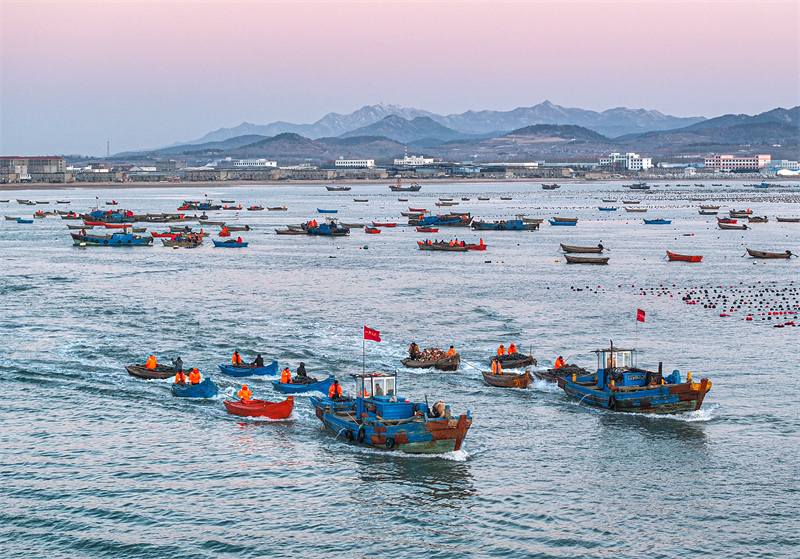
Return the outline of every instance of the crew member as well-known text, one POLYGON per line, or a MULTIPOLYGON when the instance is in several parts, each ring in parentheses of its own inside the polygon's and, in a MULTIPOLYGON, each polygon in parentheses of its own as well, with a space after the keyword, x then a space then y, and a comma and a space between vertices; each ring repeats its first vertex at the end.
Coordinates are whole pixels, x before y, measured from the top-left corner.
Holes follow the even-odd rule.
POLYGON ((145 365, 147 369, 156 369, 157 367, 157 361, 155 356, 151 354, 148 358, 145 365))
POLYGON ((231 361, 234 366, 238 366, 242 365, 243 362, 241 357, 238 351, 234 351, 231 361))
POLYGON ((181 386, 185 386, 186 384, 186 379, 187 381, 185 374, 181 371, 180 371, 176 373, 176 374, 174 383, 181 386))
POLYGON ((183 362, 180 356, 174 361, 173 366, 173 371, 177 373, 182 371, 183 366, 183 362))
POLYGON ((264 367, 264 362, 263 358, 261 354, 257 354, 257 356, 252 365, 259 368, 264 367))
POLYGON ((502 344, 501 344, 498 349, 497 352, 497 356, 501 356, 506 355, 506 350, 504 345, 502 344))
POLYGON ((301 362, 298 367, 296 371, 296 374, 299 379, 307 379, 307 373, 306 371, 304 362, 301 362))
POLYGON ((342 397, 342 391, 341 386, 337 380, 334 381, 329 390, 329 397, 333 399, 337 399, 342 397))
POLYGON ((292 380, 290 371, 288 367, 282 370, 280 382, 284 384, 288 384, 292 383, 292 380))
POLYGON ((237 238, 237 243, 241 244, 242 242, 242 238, 240 237, 237 238))
POLYGON ((514 343, 511 343, 507 351, 508 355, 512 355, 517 353, 517 349, 514 343))
POLYGON ((496 358, 495 358, 492 363, 492 374, 502 374, 502 367, 500 361, 496 358))
POLYGON ((446 354, 446 356, 447 358, 452 357, 455 355, 456 355, 456 351, 454 350, 454 346, 451 345, 449 349, 446 354))
POLYGON ((249 402, 252 396, 252 392, 248 388, 245 383, 238 392, 238 396, 242 402, 247 403, 249 402))
POLYGON ((410 347, 409 348, 409 354, 410 358, 415 359, 420 355, 420 351, 418 346, 416 343, 412 343, 410 347))
POLYGON ((563 356, 559 356, 555 362, 554 367, 555 371, 565 366, 565 363, 562 357, 563 356))
POLYGON ((190 384, 199 384, 201 381, 201 376, 197 367, 196 367, 194 368, 193 368, 189 375, 188 379, 190 384))

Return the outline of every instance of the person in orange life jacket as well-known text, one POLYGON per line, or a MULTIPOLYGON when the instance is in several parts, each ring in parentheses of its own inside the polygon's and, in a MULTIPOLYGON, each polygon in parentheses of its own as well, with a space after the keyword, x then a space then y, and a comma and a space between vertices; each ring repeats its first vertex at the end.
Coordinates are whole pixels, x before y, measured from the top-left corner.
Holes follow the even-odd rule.
POLYGON ((201 376, 197 367, 193 368, 188 378, 190 384, 199 384, 201 381, 201 376))
POLYGON ((505 346, 502 344, 501 344, 498 349, 497 352, 497 356, 502 356, 506 354, 505 346))
POLYGON ((252 392, 248 388, 246 384, 244 384, 238 393, 238 396, 242 402, 247 403, 249 402, 252 396, 252 392))
POLYGON ((187 380, 185 374, 181 371, 180 371, 176 373, 174 384, 176 384, 181 386, 185 386, 187 380))
POLYGON ((502 374, 502 367, 500 361, 496 358, 495 358, 492 363, 492 374, 502 374))
POLYGON ((517 353, 517 349, 514 343, 511 343, 508 349, 508 355, 512 355, 517 353))
POLYGON ((280 382, 284 384, 287 384, 292 383, 292 379, 290 371, 288 367, 282 371, 281 376, 280 382))
POLYGON ((446 357, 453 357, 456 353, 452 344, 446 354, 446 357))
POLYGON ((152 356, 149 356, 146 362, 145 367, 152 370, 157 368, 157 361, 154 355, 150 355, 152 356))
POLYGON ((243 362, 241 357, 238 351, 234 351, 233 355, 231 360, 233 365, 236 366, 242 365, 243 362))
POLYGON ((565 366, 565 363, 562 357, 563 356, 559 356, 555 362, 554 367, 555 371, 565 366))
POLYGON ((333 399, 337 399, 342 397, 342 391, 341 386, 337 380, 334 381, 329 390, 329 397, 333 399))

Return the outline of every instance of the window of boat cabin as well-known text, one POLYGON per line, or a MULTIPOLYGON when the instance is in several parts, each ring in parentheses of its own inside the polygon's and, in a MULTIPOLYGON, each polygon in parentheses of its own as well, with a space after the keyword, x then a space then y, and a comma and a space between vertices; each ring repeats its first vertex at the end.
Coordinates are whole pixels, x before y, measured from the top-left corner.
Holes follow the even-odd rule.
POLYGON ((600 350, 597 352, 598 360, 598 369, 601 369, 615 367, 632 367, 632 350, 613 350, 613 361, 612 358, 612 351, 610 350, 600 350))

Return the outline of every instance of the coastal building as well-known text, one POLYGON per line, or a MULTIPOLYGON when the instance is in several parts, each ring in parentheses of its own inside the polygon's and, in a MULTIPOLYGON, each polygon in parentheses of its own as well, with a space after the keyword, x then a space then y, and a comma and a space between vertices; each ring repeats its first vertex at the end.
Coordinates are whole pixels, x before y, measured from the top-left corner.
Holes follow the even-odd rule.
POLYGON ((757 170, 762 168, 771 162, 771 155, 757 155, 748 157, 729 155, 713 155, 705 158, 705 168, 710 169, 725 171, 748 169, 757 170))
POLYGON ((264 159, 241 159, 233 162, 233 167, 266 167, 277 168, 277 161, 271 161, 264 159))
POLYGON ((614 167, 631 171, 641 171, 649 169, 653 166, 651 158, 644 158, 635 153, 627 153, 623 154, 617 153, 611 153, 608 157, 600 158, 599 161, 600 166, 607 167, 614 167))
POLYGON ((66 160, 60 157, 40 156, 21 157, 15 156, 0 156, 0 182, 9 183, 25 181, 36 182, 68 182, 72 176, 66 171, 66 160))
POLYGON ((800 165, 798 161, 784 160, 771 160, 766 166, 773 170, 783 169, 792 170, 796 170, 800 169, 800 165))
POLYGON ((399 166, 414 166, 429 165, 434 163, 434 158, 427 158, 423 156, 416 156, 412 155, 410 156, 406 153, 403 159, 394 159, 394 165, 399 166))
POLYGON ((376 165, 374 159, 345 159, 341 158, 336 160, 335 159, 334 167, 358 168, 372 168, 376 165))

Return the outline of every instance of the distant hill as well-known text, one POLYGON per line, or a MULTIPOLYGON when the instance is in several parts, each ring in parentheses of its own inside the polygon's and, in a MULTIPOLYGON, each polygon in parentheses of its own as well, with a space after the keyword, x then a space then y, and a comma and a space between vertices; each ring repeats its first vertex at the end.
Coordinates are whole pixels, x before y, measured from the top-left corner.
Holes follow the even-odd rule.
POLYGON ((529 126, 515 130, 505 135, 505 137, 520 137, 539 138, 544 140, 557 139, 573 141, 585 141, 601 143, 611 143, 610 139, 603 135, 583 127, 574 125, 546 125, 540 124, 529 126))
POLYGON ((341 135, 342 138, 367 135, 378 136, 383 136, 402 143, 410 143, 422 139, 441 142, 456 139, 462 139, 467 136, 440 124, 429 117, 417 117, 411 120, 395 115, 390 115, 377 122, 341 135))
POLYGON ((752 116, 744 114, 729 114, 713 118, 685 127, 686 130, 700 130, 714 128, 726 128, 738 125, 769 123, 779 123, 797 127, 800 126, 800 106, 789 109, 778 108, 752 116))

